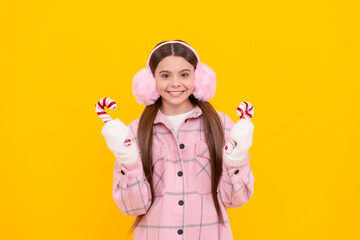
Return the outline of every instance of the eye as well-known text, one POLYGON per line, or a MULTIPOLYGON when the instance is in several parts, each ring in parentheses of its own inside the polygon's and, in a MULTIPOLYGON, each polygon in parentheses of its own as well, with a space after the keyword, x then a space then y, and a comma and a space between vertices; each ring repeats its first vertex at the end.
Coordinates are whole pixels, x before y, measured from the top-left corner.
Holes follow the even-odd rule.
POLYGON ((166 78, 170 75, 166 74, 160 75, 164 78, 166 78))
POLYGON ((186 73, 185 73, 181 75, 184 77, 188 77, 190 75, 186 73))

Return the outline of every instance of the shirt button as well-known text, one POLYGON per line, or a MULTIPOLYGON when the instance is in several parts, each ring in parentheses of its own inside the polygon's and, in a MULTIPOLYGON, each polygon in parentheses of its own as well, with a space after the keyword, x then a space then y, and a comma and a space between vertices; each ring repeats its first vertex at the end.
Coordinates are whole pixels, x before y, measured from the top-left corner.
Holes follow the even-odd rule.
POLYGON ((125 173, 122 169, 121 171, 121 174, 124 175, 125 175, 125 173))
POLYGON ((181 171, 180 171, 177 173, 179 177, 183 176, 183 172, 181 171))
POLYGON ((239 172, 239 170, 237 170, 233 173, 236 174, 240 173, 239 172))
POLYGON ((181 206, 185 203, 183 202, 185 201, 181 200, 177 203, 181 206))
POLYGON ((176 232, 180 235, 184 234, 183 233, 183 230, 181 229, 180 229, 176 232))
POLYGON ((180 149, 184 149, 185 147, 185 145, 184 144, 180 144, 180 149))

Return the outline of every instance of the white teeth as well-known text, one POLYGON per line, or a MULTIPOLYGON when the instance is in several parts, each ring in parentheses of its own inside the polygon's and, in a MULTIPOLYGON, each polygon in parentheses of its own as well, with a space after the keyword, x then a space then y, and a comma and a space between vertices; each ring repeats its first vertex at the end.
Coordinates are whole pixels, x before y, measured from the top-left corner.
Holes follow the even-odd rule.
POLYGON ((175 91, 177 92, 173 91, 169 91, 170 94, 173 95, 179 95, 184 91, 175 91))

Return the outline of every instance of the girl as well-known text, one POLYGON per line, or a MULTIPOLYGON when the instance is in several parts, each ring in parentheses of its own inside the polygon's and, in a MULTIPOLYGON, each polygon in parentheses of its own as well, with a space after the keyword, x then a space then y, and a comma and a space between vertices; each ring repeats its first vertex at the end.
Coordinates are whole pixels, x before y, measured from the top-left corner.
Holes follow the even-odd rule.
POLYGON ((254 127, 249 119, 240 119, 236 124, 225 114, 214 110, 209 101, 215 94, 216 83, 215 74, 212 69, 201 62, 195 50, 182 40, 160 42, 153 50, 148 59, 147 67, 136 74, 133 80, 133 93, 139 103, 147 105, 140 117, 126 126, 118 119, 107 121, 101 131, 116 159, 114 170, 113 197, 118 207, 124 214, 137 216, 132 229, 135 240, 201 239, 208 240, 217 239, 226 240, 233 239, 226 208, 240 207, 248 201, 253 194, 254 178, 250 167, 248 150, 251 146, 254 127), (226 151, 224 147, 229 140, 236 144, 232 151, 226 151))

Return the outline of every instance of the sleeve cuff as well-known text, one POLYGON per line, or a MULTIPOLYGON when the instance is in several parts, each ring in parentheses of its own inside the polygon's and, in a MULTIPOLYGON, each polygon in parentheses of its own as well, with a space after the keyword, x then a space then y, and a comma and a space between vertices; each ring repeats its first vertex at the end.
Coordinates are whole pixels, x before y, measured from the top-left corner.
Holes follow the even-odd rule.
POLYGON ((247 152, 245 153, 239 157, 234 158, 230 155, 225 153, 223 155, 225 161, 227 165, 232 166, 238 166, 244 162, 244 160, 250 157, 250 156, 247 152))
POLYGON ((124 150, 118 153, 114 153, 115 156, 117 161, 122 164, 125 165, 131 165, 135 163, 138 158, 139 153, 138 152, 134 143, 131 146, 124 148, 124 150))

